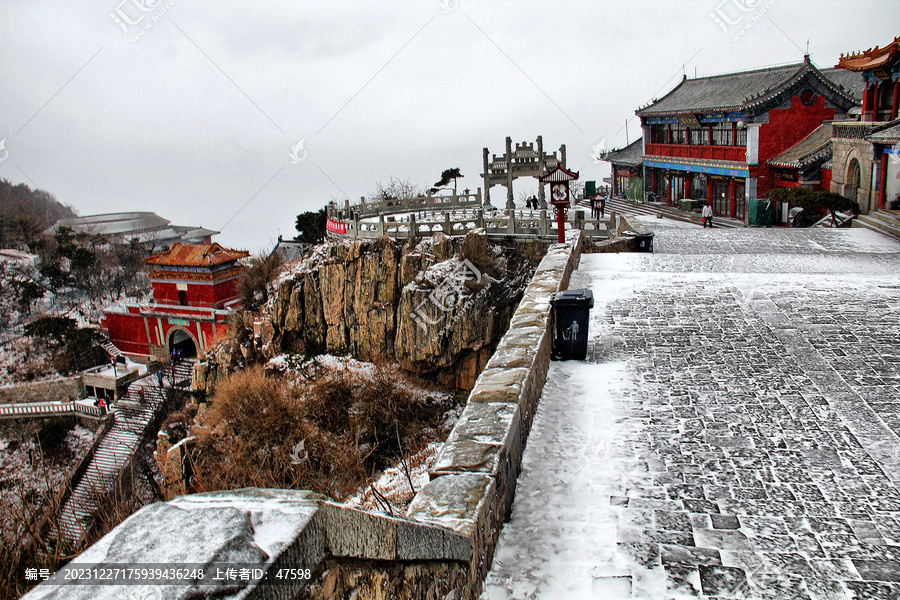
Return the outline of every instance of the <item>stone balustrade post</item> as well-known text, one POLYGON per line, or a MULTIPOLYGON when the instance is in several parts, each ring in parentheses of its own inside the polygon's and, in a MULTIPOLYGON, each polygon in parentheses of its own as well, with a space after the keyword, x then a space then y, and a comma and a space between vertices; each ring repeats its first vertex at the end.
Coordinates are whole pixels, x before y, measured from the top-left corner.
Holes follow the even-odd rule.
POLYGON ((484 217, 483 210, 479 208, 480 209, 476 209, 476 224, 478 228, 483 228, 484 226, 484 217))
POLYGON ((507 226, 508 233, 511 235, 515 235, 515 223, 516 221, 515 210, 510 210, 512 211, 508 211, 507 226))
POLYGON ((549 236, 549 225, 547 217, 547 209, 540 209, 540 236, 549 236))
POLYGON ((409 217, 409 239, 417 239, 417 225, 415 215, 411 213, 409 217))
POLYGON ((444 214, 444 220, 443 231, 447 236, 452 235, 453 231, 452 229, 451 218, 449 212, 445 211, 444 214))

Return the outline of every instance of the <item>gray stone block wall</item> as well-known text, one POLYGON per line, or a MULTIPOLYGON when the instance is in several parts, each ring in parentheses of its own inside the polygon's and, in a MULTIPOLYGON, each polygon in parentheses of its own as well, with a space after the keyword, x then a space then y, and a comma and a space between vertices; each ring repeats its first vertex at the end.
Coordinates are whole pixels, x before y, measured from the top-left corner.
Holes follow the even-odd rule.
POLYGON ((552 344, 551 294, 568 288, 569 279, 580 258, 582 240, 579 236, 564 244, 551 246, 528 285, 506 332, 471 392, 465 409, 430 471, 431 481, 418 492, 407 512, 408 518, 444 526, 460 533, 471 540, 473 550, 469 571, 469 581, 463 598, 478 598, 484 578, 489 569, 502 524, 510 515, 523 452, 548 371, 552 344))
POLYGON ((83 397, 83 384, 81 378, 76 376, 62 379, 0 387, 0 404, 43 402, 65 400, 73 400, 83 397))

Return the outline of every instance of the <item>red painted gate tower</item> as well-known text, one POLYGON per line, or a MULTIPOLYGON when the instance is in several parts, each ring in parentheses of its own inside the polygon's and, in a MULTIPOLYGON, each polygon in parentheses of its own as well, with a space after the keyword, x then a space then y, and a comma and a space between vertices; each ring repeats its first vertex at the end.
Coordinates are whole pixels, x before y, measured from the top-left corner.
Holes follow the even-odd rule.
POLYGON ((154 302, 147 304, 125 304, 106 310, 101 326, 107 331, 111 342, 124 352, 137 358, 166 360, 174 349, 179 349, 183 358, 192 358, 208 349, 216 340, 227 332, 226 317, 239 307, 238 283, 245 268, 239 261, 249 256, 248 251, 228 249, 216 243, 205 245, 188 245, 176 243, 168 250, 145 260, 152 270, 149 275, 152 285, 154 302))

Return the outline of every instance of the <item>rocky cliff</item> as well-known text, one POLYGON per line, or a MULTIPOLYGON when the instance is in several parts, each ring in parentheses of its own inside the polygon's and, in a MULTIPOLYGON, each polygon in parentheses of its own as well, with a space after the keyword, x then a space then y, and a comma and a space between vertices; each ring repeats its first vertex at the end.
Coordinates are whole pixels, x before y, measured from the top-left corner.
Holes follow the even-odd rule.
MULTIPOLYGON (((534 268, 520 253, 489 242, 481 229, 461 238, 450 238, 440 233, 414 244, 399 245, 392 240, 327 242, 316 248, 312 255, 288 271, 275 283, 271 298, 262 314, 253 316, 254 343, 266 358, 283 352, 348 354, 365 361, 396 360, 403 369, 435 378, 448 387, 470 389, 504 331, 534 268)), ((216 375, 202 370, 195 374, 195 389, 206 389, 216 375)))

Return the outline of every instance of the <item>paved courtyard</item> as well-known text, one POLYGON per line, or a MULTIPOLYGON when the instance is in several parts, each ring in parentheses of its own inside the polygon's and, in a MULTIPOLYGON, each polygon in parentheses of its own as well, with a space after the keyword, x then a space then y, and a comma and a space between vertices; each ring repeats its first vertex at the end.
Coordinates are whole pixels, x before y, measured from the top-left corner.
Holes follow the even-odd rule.
POLYGON ((691 597, 809 599, 900 598, 900 244, 865 230, 712 230, 660 221, 647 224, 656 229, 655 254, 584 255, 570 287, 592 287, 597 303, 591 314, 589 361, 552 364, 525 454, 511 521, 504 527, 483 598, 652 599, 691 597))

